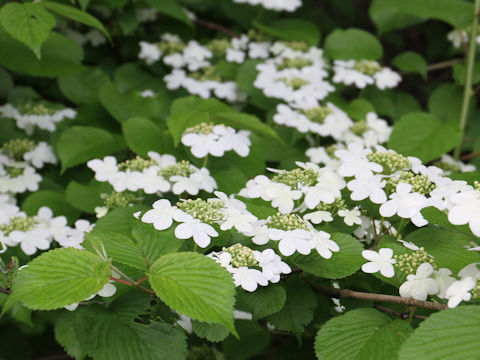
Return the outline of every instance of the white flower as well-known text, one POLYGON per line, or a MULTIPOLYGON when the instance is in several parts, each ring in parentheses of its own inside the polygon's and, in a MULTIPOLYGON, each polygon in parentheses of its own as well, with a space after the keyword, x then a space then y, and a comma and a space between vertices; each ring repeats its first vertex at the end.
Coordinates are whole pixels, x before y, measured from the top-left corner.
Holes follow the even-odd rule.
POLYGON ((328 188, 327 188, 323 182, 321 182, 312 187, 312 186, 305 187, 301 190, 305 195, 304 201, 306 206, 310 209, 313 209, 322 202, 329 204, 333 203, 335 200, 335 194, 328 188))
POLYGON ((387 198, 384 189, 386 182, 382 177, 378 175, 370 175, 372 176, 359 177, 348 182, 347 187, 352 191, 351 195, 351 199, 355 201, 359 201, 368 198, 375 204, 382 204, 387 201, 387 198))
POLYGON ((381 165, 374 162, 369 161, 366 156, 370 151, 369 149, 365 149, 361 143, 350 143, 347 149, 341 149, 336 151, 335 154, 342 162, 341 166, 339 167, 338 171, 341 176, 348 177, 352 176, 359 177, 367 177, 373 175, 373 172, 380 172, 384 169, 381 165))
POLYGON ((238 231, 243 233, 253 231, 253 227, 252 224, 258 219, 249 212, 245 210, 240 210, 236 208, 230 207, 224 211, 225 216, 225 220, 220 224, 220 229, 224 231, 231 229, 233 226, 238 231))
POLYGON ((302 196, 302 192, 298 190, 292 190, 287 184, 271 182, 270 186, 265 190, 265 196, 267 199, 272 201, 272 207, 277 208, 283 214, 288 214, 293 210, 294 206, 294 200, 298 200, 302 196))
POLYGON ((472 263, 466 266, 459 271, 458 275, 463 279, 467 277, 471 277, 475 279, 480 279, 480 270, 478 269, 478 265, 480 265, 480 263, 476 262, 478 263, 472 263))
POLYGON ((191 151, 194 156, 198 158, 202 158, 210 154, 216 157, 220 157, 223 156, 225 150, 224 149, 217 140, 218 140, 218 135, 213 133, 208 134, 194 133, 186 133, 182 135, 181 141, 185 146, 189 146, 191 151))
POLYGON ((34 167, 38 168, 42 168, 44 165, 44 163, 56 164, 57 160, 54 152, 52 147, 45 142, 40 142, 32 151, 26 152, 23 156, 24 160, 30 162, 34 167))
POLYGON ((178 219, 183 222, 177 226, 175 230, 175 236, 180 239, 185 239, 192 238, 199 247, 203 248, 207 247, 210 243, 212 237, 217 237, 219 234, 211 225, 203 223, 198 219, 196 219, 189 215, 185 214, 185 215, 178 219))
POLYGON ((251 142, 249 138, 250 134, 250 131, 243 130, 237 131, 233 128, 221 125, 218 125, 213 128, 214 133, 219 136, 218 140, 219 144, 223 147, 224 151, 234 150, 239 156, 244 157, 248 156, 250 150, 251 142))
POLYGON ((413 251, 418 251, 420 248, 414 244, 415 243, 405 241, 400 239, 397 240, 402 243, 405 247, 413 251))
POLYGON ((312 230, 311 232, 312 236, 309 240, 311 247, 317 250, 318 254, 322 257, 329 260, 332 256, 332 252, 338 252, 340 249, 337 243, 330 239, 330 234, 323 231, 312 230))
POLYGON ((66 238, 62 239, 57 239, 57 242, 63 247, 71 247, 79 249, 84 249, 80 244, 83 242, 85 233, 87 233, 91 231, 96 224, 91 224, 86 220, 80 219, 75 222, 75 228, 71 228, 68 230, 66 238))
POLYGON ((297 251, 301 254, 306 255, 310 254, 312 247, 311 243, 309 241, 312 235, 309 231, 301 229, 289 230, 288 231, 276 229, 271 229, 270 234, 270 239, 275 241, 279 241, 278 247, 281 254, 285 256, 289 256, 297 251))
POLYGON ((143 215, 141 220, 145 223, 149 223, 153 224, 154 228, 158 230, 164 230, 169 228, 172 224, 173 220, 180 221, 185 217, 185 213, 176 207, 171 205, 170 201, 166 199, 161 199, 153 202, 153 209, 149 210, 143 215))
POLYGON ((418 268, 415 275, 411 274, 407 276, 407 281, 400 286, 399 290, 400 296, 408 298, 413 298, 419 300, 425 301, 429 295, 437 294, 439 290, 439 286, 435 280, 431 277, 434 273, 433 266, 429 263, 422 263, 418 268))
POLYGON ((475 190, 471 191, 466 191, 452 195, 449 199, 453 205, 448 214, 448 220, 455 225, 463 225, 468 223, 471 231, 477 236, 480 236, 480 192, 475 190))
POLYGON ((26 232, 14 230, 9 234, 9 238, 11 242, 16 244, 20 243, 20 246, 24 253, 28 255, 32 255, 36 253, 37 250, 45 250, 49 249, 51 241, 51 236, 49 232, 45 229, 41 227, 38 227, 31 230, 26 231, 26 232))
POLYGON ((229 269, 233 276, 234 282, 236 286, 241 286, 245 290, 251 292, 255 291, 259 285, 265 286, 268 285, 268 281, 263 273, 256 269, 251 269, 247 267, 241 267, 237 268, 233 268, 229 269))
POLYGON ((252 237, 252 242, 257 245, 265 245, 270 239, 270 233, 272 229, 268 228, 268 227, 265 220, 259 220, 251 224, 252 225, 252 229, 251 231, 243 232, 243 234, 247 236, 252 237))
POLYGON ((386 67, 381 70, 377 72, 373 75, 377 88, 383 90, 388 88, 392 88, 396 87, 401 80, 401 78, 399 74, 393 71, 389 68, 386 67))
POLYGON ((118 171, 117 163, 116 159, 112 156, 107 156, 102 160, 98 159, 94 159, 87 162, 87 166, 92 169, 95 173, 95 179, 101 182, 106 182, 106 181, 110 182, 115 179, 118 175, 119 169, 118 171))
POLYGON ((321 210, 306 214, 303 218, 305 220, 310 221, 314 224, 319 224, 323 222, 328 222, 333 221, 333 217, 332 217, 330 212, 328 211, 319 211, 321 210))
POLYGON ((362 223, 361 219, 360 217, 361 213, 359 210, 355 209, 350 210, 346 209, 343 209, 338 211, 339 216, 344 218, 344 223, 349 226, 353 226, 353 224, 361 225, 362 223))
POLYGON ((446 291, 445 297, 448 299, 448 307, 453 308, 457 306, 462 301, 469 301, 472 296, 470 292, 476 285, 476 279, 470 277, 466 277, 461 280, 457 281, 450 285, 446 291))
POLYGON ((140 45, 141 49, 139 55, 138 53, 138 58, 140 59, 144 59, 147 64, 150 65, 159 60, 162 54, 162 52, 159 48, 157 44, 145 42, 146 41, 141 41, 139 45, 140 45))
POLYGON ((399 183, 396 188, 396 192, 390 195, 390 200, 381 205, 379 212, 384 217, 390 217, 396 214, 402 218, 410 218, 415 225, 422 226, 426 224, 427 222, 420 213, 420 210, 427 206, 427 198, 422 194, 415 192, 411 194, 412 186, 407 183, 399 183))
POLYGON ((116 286, 109 282, 107 282, 104 286, 97 294, 100 296, 105 297, 109 297, 113 296, 116 292, 116 286))
POLYGON ((362 256, 370 261, 362 265, 362 271, 368 273, 375 273, 379 271, 384 277, 390 278, 394 276, 394 269, 393 264, 395 264, 396 260, 392 258, 393 254, 393 250, 389 248, 381 248, 378 253, 374 251, 370 250, 366 250, 362 251, 362 256))
POLYGON ((222 267, 230 269, 231 268, 230 264, 232 257, 232 256, 229 252, 225 252, 224 251, 220 252, 213 252, 207 255, 206 256, 211 258, 221 265, 222 267))
POLYGON ((277 283, 280 279, 280 274, 290 274, 291 270, 290 266, 281 260, 281 257, 275 253, 272 249, 267 249, 262 252, 254 251, 254 255, 260 266, 264 275, 267 280, 273 283, 277 283))
POLYGON ((137 180, 138 184, 138 188, 143 190, 147 194, 153 194, 159 192, 166 192, 170 190, 170 183, 163 178, 162 176, 158 175, 160 168, 157 166, 151 166, 143 171, 137 180))
POLYGON ((450 285, 456 281, 456 279, 451 276, 452 274, 451 270, 446 268, 441 268, 437 271, 436 271, 432 274, 432 278, 436 281, 439 287, 439 290, 437 296, 441 298, 445 298, 447 289, 448 289, 450 285))

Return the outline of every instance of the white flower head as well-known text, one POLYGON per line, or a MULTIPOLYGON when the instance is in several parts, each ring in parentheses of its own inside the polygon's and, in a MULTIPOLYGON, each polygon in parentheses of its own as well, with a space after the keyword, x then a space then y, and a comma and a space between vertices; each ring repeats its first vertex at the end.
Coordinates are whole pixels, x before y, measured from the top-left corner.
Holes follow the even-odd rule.
POLYGON ((408 298, 410 297, 419 300, 425 301, 429 295, 433 295, 438 293, 440 289, 439 284, 432 277, 435 271, 430 263, 422 263, 418 268, 415 275, 411 274, 407 276, 407 281, 400 286, 399 290, 400 296, 408 298))
POLYGON ((368 262, 362 265, 362 271, 368 273, 375 273, 379 271, 384 277, 390 278, 394 276, 394 269, 393 264, 395 264, 396 260, 392 258, 393 254, 393 250, 389 248, 383 248, 378 251, 378 253, 372 250, 366 250, 362 251, 362 255, 368 262))

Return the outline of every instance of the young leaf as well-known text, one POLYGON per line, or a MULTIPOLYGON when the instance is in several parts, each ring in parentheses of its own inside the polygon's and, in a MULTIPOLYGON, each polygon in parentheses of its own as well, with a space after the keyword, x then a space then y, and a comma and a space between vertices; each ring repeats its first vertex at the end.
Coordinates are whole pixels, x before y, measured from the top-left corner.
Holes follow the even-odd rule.
POLYGON ((424 162, 430 161, 449 151, 460 142, 462 137, 460 129, 457 123, 451 122, 443 122, 433 115, 426 113, 419 112, 417 113, 410 113, 404 116, 395 123, 388 145, 388 147, 405 155, 418 157, 424 162))
POLYGON ((37 58, 41 59, 41 46, 46 40, 51 30, 55 24, 55 18, 37 3, 7 3, 0 11, 0 21, 6 31, 14 38, 28 46, 34 53, 37 58))
POLYGON ((234 285, 231 275, 223 268, 213 260, 197 253, 184 252, 164 255, 155 261, 150 268, 149 280, 158 297, 173 309, 194 319, 210 323, 219 323, 236 335, 233 323, 234 285))
POLYGON ((332 59, 351 60, 349 59, 361 60, 365 59, 370 60, 376 60, 382 57, 383 53, 383 49, 381 44, 375 36, 363 30, 354 28, 344 30, 340 29, 335 30, 326 37, 324 46, 325 54, 332 59))
POLYGON ((463 306, 453 309, 444 310, 433 314, 418 327, 402 346, 399 353, 399 360, 408 360, 417 357, 421 354, 422 359, 427 360, 446 359, 453 360, 476 359, 480 358, 480 348, 478 345, 478 335, 480 331, 480 306, 463 306))
POLYGON ((57 152, 62 164, 62 172, 74 166, 84 163, 93 158, 102 158, 107 155, 117 152, 125 148, 125 143, 122 137, 111 133, 102 129, 94 127, 85 127, 75 126, 68 129, 60 135, 56 145, 57 152))
POLYGON ((101 22, 91 15, 84 11, 79 10, 74 7, 48 1, 42 1, 37 3, 47 9, 67 18, 86 25, 97 29, 101 31, 109 40, 111 42, 110 36, 106 28, 102 24, 101 22))
POLYGON ((397 68, 405 72, 410 73, 417 73, 421 75, 425 80, 427 76, 427 63, 423 56, 415 52, 411 51, 406 51, 393 58, 392 62, 397 68))
POLYGON ((54 310, 81 301, 98 292, 107 283, 111 276, 110 262, 105 261, 98 256, 90 252, 71 248, 60 248, 42 254, 29 263, 27 267, 17 273, 11 295, 4 311, 14 302, 19 301, 29 308, 36 310, 54 310))
POLYGON ((396 352, 412 331, 410 325, 405 321, 398 319, 392 321, 388 316, 374 309, 356 309, 334 318, 326 322, 318 332, 315 339, 315 349, 317 358, 327 360, 347 359, 356 360, 369 360, 373 359, 392 360, 396 359, 396 352))

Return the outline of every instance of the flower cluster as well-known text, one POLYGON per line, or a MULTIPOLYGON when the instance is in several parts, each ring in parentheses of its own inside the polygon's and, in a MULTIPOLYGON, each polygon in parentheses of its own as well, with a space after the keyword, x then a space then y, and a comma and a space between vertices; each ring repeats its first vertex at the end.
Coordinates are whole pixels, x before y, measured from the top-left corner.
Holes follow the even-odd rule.
POLYGON ((280 11, 284 11, 293 12, 302 5, 302 0, 234 0, 234 2, 239 3, 247 3, 251 5, 259 5, 269 10, 280 11))
POLYGON ((239 156, 244 157, 248 156, 251 143, 249 138, 250 132, 246 130, 237 131, 229 126, 222 125, 215 125, 212 123, 202 123, 191 128, 186 129, 182 136, 181 141, 183 145, 190 147, 192 154, 198 158, 203 158, 211 154, 212 156, 219 157, 223 156, 226 151, 235 151, 239 156))
POLYGON ((365 60, 358 61, 352 60, 345 61, 341 60, 335 60, 333 69, 334 73, 333 82, 348 85, 354 85, 358 88, 362 89, 369 85, 375 85, 378 89, 382 90, 396 87, 401 80, 400 75, 387 67, 382 67, 378 62, 365 60))
POLYGON ((102 160, 98 159, 90 160, 87 164, 95 173, 95 179, 101 182, 107 182, 112 185, 116 192, 143 190, 147 194, 161 193, 171 191, 177 195, 186 192, 192 195, 197 195, 201 190, 212 192, 217 186, 215 181, 210 175, 208 169, 204 168, 199 169, 187 161, 183 160, 179 162, 171 155, 160 155, 155 152, 148 152, 149 158, 145 159, 138 156, 133 159, 118 163, 115 157, 111 156, 107 156, 102 160))

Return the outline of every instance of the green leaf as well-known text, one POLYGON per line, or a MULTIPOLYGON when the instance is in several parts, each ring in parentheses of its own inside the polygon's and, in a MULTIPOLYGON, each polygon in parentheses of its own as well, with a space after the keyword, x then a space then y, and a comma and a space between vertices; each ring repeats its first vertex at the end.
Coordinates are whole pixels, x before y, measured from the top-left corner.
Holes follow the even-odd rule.
POLYGON ((4 69, 0 67, 0 96, 2 97, 6 97, 8 93, 12 90, 14 86, 12 78, 10 74, 4 69))
POLYGON ((392 62, 396 67, 402 71, 409 73, 417 73, 421 75, 425 80, 427 76, 427 63, 423 56, 415 52, 411 51, 406 51, 393 58, 392 62))
POLYGON ((430 161, 449 151, 461 141, 462 135, 459 127, 457 123, 449 122, 443 122, 433 115, 426 113, 418 112, 416 113, 409 113, 396 122, 389 140, 388 147, 406 156, 415 156, 419 158, 424 162, 430 161))
POLYGON ((471 306, 463 306, 438 312, 431 315, 425 320, 419 326, 402 346, 399 353, 399 360, 409 360, 417 357, 420 353, 423 360, 433 360, 442 359, 455 360, 476 359, 480 358, 480 348, 478 345, 478 335, 480 331, 480 306, 469 305, 471 306))
POLYGON ((81 244, 84 248, 94 253, 97 251, 102 251, 104 248, 107 256, 115 262, 121 263, 143 271, 149 270, 148 269, 143 253, 136 245, 134 241, 128 237, 128 235, 117 232, 105 232, 97 231, 94 233, 85 234, 85 241, 81 244))
POLYGON ((240 292, 237 296, 237 302, 236 307, 246 311, 252 313, 254 319, 259 319, 280 311, 283 307, 286 301, 286 289, 280 285, 270 284, 266 287, 261 287, 252 293, 244 291, 240 292))
MULTIPOLYGON (((236 325, 238 329, 239 335, 238 339, 231 335, 223 342, 223 349, 227 359, 230 360, 248 360, 256 357, 256 355, 260 355, 268 345, 270 341, 270 335, 267 329, 266 329, 255 322, 249 321, 238 321, 236 325)), ((265 358, 263 355, 259 358, 265 358)))
POLYGON ((182 252, 180 253, 164 255, 155 261, 150 268, 149 280, 158 297, 173 309, 194 319, 210 323, 219 323, 236 335, 233 323, 233 311, 235 288, 231 275, 223 268, 213 260, 197 253, 182 252))
MULTIPOLYGON (((457 123, 460 117, 461 110, 463 102, 463 89, 458 85, 450 83, 443 83, 437 87, 431 94, 428 101, 428 107, 429 111, 440 119, 457 123)), ((469 107, 469 113, 473 110, 474 105, 472 102, 469 107)))
POLYGON ((83 185, 72 180, 68 185, 66 189, 65 196, 66 201, 72 206, 77 209, 88 213, 95 214, 95 207, 103 206, 105 204, 101 198, 101 193, 109 193, 111 190, 110 185, 104 183, 94 182, 88 185, 83 185))
POLYGON ((58 78, 58 84, 63 95, 76 104, 89 103, 98 103, 99 90, 102 86, 102 85, 108 81, 108 76, 98 68, 90 68, 80 73, 58 78))
POLYGON ((82 48, 74 41, 62 35, 52 32, 42 46, 42 58, 38 59, 27 47, 13 38, 0 26, 0 56, 0 64, 11 70, 34 76, 49 77, 54 77, 72 74, 83 70, 84 68, 81 64, 83 53, 82 48))
POLYGON ((283 141, 278 135, 273 128, 262 122, 256 117, 252 115, 243 113, 227 112, 222 113, 217 113, 213 115, 210 119, 215 123, 224 124, 232 127, 238 129, 243 129, 250 130, 260 135, 264 135, 272 138, 282 143, 283 141))
POLYGON ((174 113, 167 118, 166 122, 174 141, 174 145, 177 146, 180 142, 183 133, 186 129, 194 126, 199 124, 203 122, 209 122, 210 118, 207 112, 201 112, 194 110, 196 111, 186 111, 174 113))
POLYGON ((65 311, 60 314, 55 320, 54 331, 56 341, 61 345, 68 354, 76 359, 83 359, 87 357, 87 353, 81 346, 75 334, 74 329, 72 325, 78 313, 76 312, 65 311))
POLYGON ((412 242, 419 247, 424 247, 427 252, 434 257, 435 263, 440 267, 445 267, 450 269, 454 273, 456 273, 468 264, 475 262, 480 262, 480 255, 478 252, 465 250, 472 245, 469 238, 461 233, 452 231, 434 226, 428 226, 409 233, 404 240, 412 242))
POLYGON ((384 0, 387 5, 391 8, 404 13, 427 18, 432 18, 444 21, 457 28, 463 28, 468 26, 473 16, 473 3, 460 0, 404 0, 400 1, 394 0, 384 0))
POLYGON ((165 92, 166 90, 164 83, 159 81, 158 77, 155 76, 147 71, 138 64, 134 63, 125 63, 115 69, 114 76, 115 83, 119 92, 124 93, 135 91, 142 91, 146 89, 151 89, 156 92, 160 91, 165 92))
POLYGON ((361 255, 363 248, 359 241, 349 235, 341 233, 333 233, 331 239, 338 244, 340 251, 332 253, 332 257, 329 259, 325 259, 318 254, 316 250, 312 250, 311 254, 306 256, 297 254, 293 256, 293 261, 301 268, 305 271, 313 274, 317 276, 333 279, 339 279, 350 275, 356 272, 364 262, 364 260, 361 255))
POLYGON ((156 230, 152 225, 139 222, 136 223, 132 230, 132 234, 137 243, 137 245, 142 251, 149 264, 153 264, 159 257, 166 254, 175 253, 184 244, 184 240, 178 239, 175 236, 173 227, 167 230, 161 231, 156 230))
POLYGON ((151 306, 152 300, 151 296, 147 293, 138 289, 134 289, 127 292, 116 298, 112 301, 108 307, 109 311, 115 313, 118 317, 124 321, 133 321, 141 315, 145 314, 151 306))
MULTIPOLYGON (((458 63, 454 65, 453 64, 452 70, 453 68, 453 77, 458 85, 464 86, 465 85, 466 77, 466 64, 458 63)), ((474 65, 472 81, 473 84, 476 84, 480 82, 480 62, 475 62, 474 65)))
POLYGON ((192 320, 192 328, 194 332, 198 337, 203 338, 211 342, 218 342, 222 341, 229 335, 229 331, 223 326, 219 324, 210 324, 203 322, 192 320))
POLYGON ((363 30, 354 28, 344 30, 340 29, 335 30, 326 37, 324 47, 325 55, 333 59, 339 59, 348 60, 350 59, 361 60, 365 59, 370 60, 375 60, 380 59, 383 55, 382 45, 375 36, 363 30))
POLYGON ((315 339, 315 350, 318 359, 331 360, 341 359, 346 360, 395 360, 397 351, 408 337, 412 331, 410 325, 405 321, 398 319, 392 320, 386 315, 374 309, 356 309, 334 318, 325 323, 318 332, 315 339))
POLYGON ((183 22, 189 26, 193 26, 192 22, 181 5, 180 5, 174 0, 145 0, 145 2, 162 13, 183 22))
POLYGON ((254 20, 253 25, 264 33, 283 39, 294 41, 304 41, 310 45, 314 46, 319 44, 320 38, 320 33, 318 27, 312 22, 300 19, 279 19, 267 24, 263 24, 254 20))
POLYGON ((30 48, 39 60, 41 57, 41 46, 46 40, 51 30, 55 24, 55 19, 51 14, 36 3, 9 3, 2 7, 0 11, 0 20, 5 30, 14 38, 23 43, 30 48))
POLYGON ((104 84, 100 90, 99 97, 102 104, 106 109, 115 119, 121 123, 133 117, 137 117, 156 118, 162 112, 162 105, 154 98, 144 98, 139 93, 123 94, 120 93, 114 83, 109 82, 104 84))
POLYGON ((91 27, 95 28, 99 30, 111 41, 110 35, 107 30, 102 24, 101 22, 91 15, 84 11, 79 10, 74 7, 65 5, 58 3, 47 1, 42 1, 38 3, 38 4, 49 10, 50 10, 62 16, 75 21, 91 27))
POLYGON ((122 123, 122 130, 126 141, 131 150, 143 157, 147 157, 148 151, 154 151, 161 154, 166 151, 162 145, 162 132, 158 125, 146 118, 138 117, 133 117, 122 123))
POLYGON ((70 223, 77 219, 80 214, 78 210, 74 208, 66 201, 65 196, 58 192, 49 190, 40 190, 29 195, 22 204, 22 210, 30 216, 36 215, 39 209, 45 206, 51 209, 55 216, 66 216, 70 223))
POLYGON ((14 302, 19 301, 29 308, 36 310, 51 310, 63 307, 81 301, 98 292, 107 283, 111 276, 110 262, 102 260, 99 256, 86 251, 72 248, 62 248, 48 251, 42 254, 29 263, 27 267, 17 273, 11 295, 4 311, 14 302))
POLYGON ((75 310, 80 313, 75 317, 74 328, 75 334, 82 348, 86 350, 91 357, 96 360, 130 360, 134 359, 149 360, 181 360, 186 358, 186 345, 185 336, 181 328, 154 321, 147 325, 125 320, 123 317, 94 305, 75 310))
POLYGON ((125 149, 125 143, 122 136, 117 135, 96 127, 85 127, 75 126, 68 129, 61 134, 56 145, 57 154, 62 164, 62 172, 74 166, 84 163, 93 158, 102 158, 105 156, 119 151, 125 149))
POLYGON ((173 114, 189 111, 207 112, 210 115, 214 115, 218 113, 232 112, 236 112, 234 109, 222 102, 214 98, 209 99, 205 99, 195 96, 188 96, 186 97, 182 97, 177 99, 172 103, 170 111, 172 115, 173 114))
POLYGON ((458 232, 466 236, 471 238, 471 240, 476 241, 477 237, 473 235, 470 229, 468 224, 464 225, 455 225, 451 224, 448 220, 448 216, 447 214, 432 206, 424 208, 421 212, 425 219, 429 221, 430 224, 434 224, 440 227, 451 231, 458 232))
POLYGON ((108 232, 129 233, 132 229, 139 221, 132 215, 138 211, 142 211, 146 209, 146 207, 137 205, 138 206, 132 206, 117 208, 110 211, 104 216, 98 220, 94 229, 94 232, 108 232))
POLYGON ((401 29, 420 23, 424 21, 424 19, 413 15, 407 14, 400 12, 396 9, 391 7, 388 3, 383 0, 373 0, 369 8, 369 13, 370 17, 375 25, 379 34, 380 35, 389 31, 401 29))
POLYGON ((286 302, 282 309, 278 312, 268 316, 267 319, 271 324, 281 329, 287 330, 293 332, 299 339, 304 331, 304 328, 312 321, 317 303, 317 299, 315 293, 311 289, 306 282, 298 278, 291 277, 285 282, 286 296, 286 302))
POLYGON ((375 112, 375 108, 374 107, 368 100, 361 98, 357 98, 349 103, 347 110, 346 108, 347 113, 352 119, 360 121, 360 120, 364 120, 366 119, 366 115, 370 112, 375 112))
POLYGON ((236 167, 225 167, 213 170, 210 168, 212 177, 217 181, 218 190, 229 194, 238 193, 245 185, 248 180, 247 176, 242 172, 242 170, 236 167))

